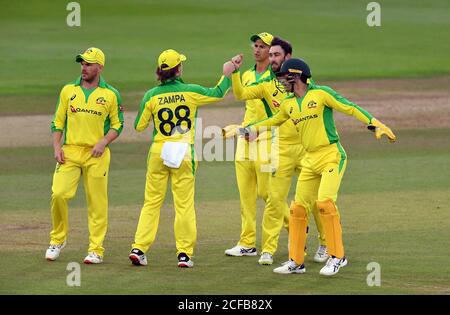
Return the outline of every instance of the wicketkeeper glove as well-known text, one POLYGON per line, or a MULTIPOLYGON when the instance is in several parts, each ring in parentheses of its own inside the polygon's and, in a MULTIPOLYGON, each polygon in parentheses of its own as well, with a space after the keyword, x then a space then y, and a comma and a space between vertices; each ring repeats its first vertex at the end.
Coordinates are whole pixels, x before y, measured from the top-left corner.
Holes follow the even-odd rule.
POLYGON ((244 136, 249 136, 250 132, 250 128, 248 127, 242 127, 238 128, 238 134, 244 136))
POLYGON ((223 128, 222 129, 222 134, 223 138, 230 138, 236 136, 238 132, 238 128, 242 126, 239 125, 234 124, 230 125, 229 125, 223 128))
POLYGON ((375 133, 376 140, 377 139, 381 139, 382 135, 386 135, 391 143, 396 141, 396 137, 390 128, 385 125, 379 121, 377 119, 373 118, 370 125, 367 126, 367 128, 375 133))
POLYGON ((252 141, 256 139, 258 135, 258 133, 254 130, 253 130, 249 127, 244 127, 246 128, 240 127, 242 128, 238 128, 238 134, 242 136, 248 141, 252 141))

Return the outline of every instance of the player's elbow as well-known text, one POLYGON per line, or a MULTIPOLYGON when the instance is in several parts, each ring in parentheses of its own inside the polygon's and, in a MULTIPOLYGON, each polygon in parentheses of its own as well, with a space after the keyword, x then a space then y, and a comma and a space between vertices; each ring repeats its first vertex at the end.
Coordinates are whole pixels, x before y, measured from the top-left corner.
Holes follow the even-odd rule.
POLYGON ((234 96, 236 100, 245 100, 245 98, 243 93, 238 93, 240 92, 233 91, 234 96))
POLYGON ((147 126, 141 125, 135 125, 134 128, 137 132, 141 132, 145 130, 147 126))

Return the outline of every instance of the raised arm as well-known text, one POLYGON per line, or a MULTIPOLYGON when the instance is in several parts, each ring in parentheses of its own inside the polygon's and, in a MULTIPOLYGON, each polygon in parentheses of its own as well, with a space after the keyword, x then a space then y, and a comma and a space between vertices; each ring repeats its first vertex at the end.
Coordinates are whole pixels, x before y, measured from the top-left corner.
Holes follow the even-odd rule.
POLYGON ((232 81, 233 92, 236 99, 240 100, 261 99, 265 97, 266 93, 266 89, 265 85, 268 81, 266 80, 260 81, 248 86, 244 86, 242 83, 240 71, 238 70, 233 73, 231 77, 232 81))
POLYGON ((231 81, 228 77, 222 76, 221 77, 218 82, 214 88, 207 88, 199 85, 193 84, 189 84, 189 91, 194 92, 192 96, 196 105, 200 106, 219 101, 219 100, 223 99, 226 94, 229 90, 231 86, 231 81))

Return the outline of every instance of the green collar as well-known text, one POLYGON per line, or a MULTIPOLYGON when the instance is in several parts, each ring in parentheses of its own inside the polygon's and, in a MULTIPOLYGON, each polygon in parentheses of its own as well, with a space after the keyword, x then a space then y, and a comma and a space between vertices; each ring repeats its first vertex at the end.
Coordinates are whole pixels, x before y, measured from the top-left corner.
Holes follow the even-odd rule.
MULTIPOLYGON (((271 67, 270 62, 267 67, 263 70, 264 71, 260 73, 262 74, 266 72, 266 71, 270 69, 271 71, 271 67)), ((250 69, 256 72, 257 74, 256 68, 256 64, 250 69)))
POLYGON ((270 76, 271 78, 275 78, 276 80, 276 75, 271 66, 270 64, 270 76))
POLYGON ((309 81, 307 89, 305 93, 302 97, 298 97, 293 93, 294 97, 295 96, 297 103, 299 107, 300 113, 302 110, 301 104, 304 98, 310 90, 315 88, 315 84, 313 80, 311 79, 309 79, 309 81))
POLYGON ((168 85, 169 84, 180 83, 184 83, 184 81, 180 78, 182 77, 176 77, 178 78, 168 80, 164 82, 161 83, 160 86, 168 85))
MULTIPOLYGON (((98 86, 102 88, 106 88, 106 83, 102 76, 100 76, 100 80, 99 81, 98 86)), ((80 86, 81 82, 81 76, 79 76, 75 81, 75 86, 80 86)))

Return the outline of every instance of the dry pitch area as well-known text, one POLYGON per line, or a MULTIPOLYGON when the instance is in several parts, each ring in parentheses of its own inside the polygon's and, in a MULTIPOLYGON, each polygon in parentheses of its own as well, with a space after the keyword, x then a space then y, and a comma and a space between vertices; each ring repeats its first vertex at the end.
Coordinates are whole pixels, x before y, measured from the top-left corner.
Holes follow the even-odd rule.
MULTIPOLYGON (((383 122, 389 125, 394 131, 398 129, 433 128, 443 128, 450 127, 450 76, 420 79, 401 79, 331 82, 317 83, 331 86, 339 93, 367 110, 383 122)), ((47 146, 51 144, 50 125, 52 115, 34 115, 30 116, 6 116, 0 118, 0 147, 47 146)), ((203 127, 210 126, 222 126, 233 123, 239 123, 244 113, 243 103, 236 102, 230 92, 224 101, 217 104, 204 107, 199 110, 199 115, 202 119, 203 127)), ((149 140, 151 136, 150 130, 139 135, 133 129, 133 123, 137 113, 133 111, 125 111, 125 128, 117 142, 129 142, 149 140)), ((337 113, 335 117, 339 130, 350 130, 361 127, 360 123, 351 117, 337 113)), ((127 97, 126 91, 122 91, 125 109, 127 99, 139 102, 134 93, 132 97, 127 97)))

